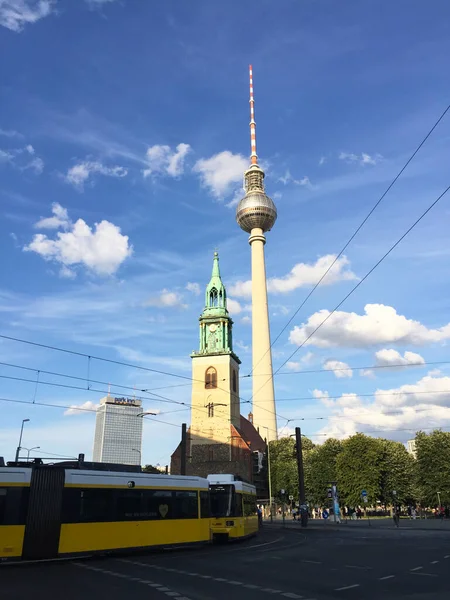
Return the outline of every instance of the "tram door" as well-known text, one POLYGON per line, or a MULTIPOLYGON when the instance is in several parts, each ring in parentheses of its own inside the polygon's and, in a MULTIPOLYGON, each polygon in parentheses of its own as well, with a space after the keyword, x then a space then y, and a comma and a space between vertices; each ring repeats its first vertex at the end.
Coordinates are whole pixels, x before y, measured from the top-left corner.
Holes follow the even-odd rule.
POLYGON ((61 522, 61 510, 65 476, 65 471, 60 467, 34 467, 31 478, 29 504, 25 532, 22 558, 30 560, 52 558, 56 557, 58 552, 61 522))

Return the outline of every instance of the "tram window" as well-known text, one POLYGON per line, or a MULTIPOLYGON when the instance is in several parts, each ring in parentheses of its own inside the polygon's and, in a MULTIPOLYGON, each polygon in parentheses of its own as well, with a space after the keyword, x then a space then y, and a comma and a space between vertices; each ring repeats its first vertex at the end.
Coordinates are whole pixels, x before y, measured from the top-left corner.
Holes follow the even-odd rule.
POLYGON ((256 499, 252 496, 248 495, 244 495, 243 497, 244 511, 244 516, 253 516, 257 514, 256 499))
POLYGON ((7 490, 5 489, 0 489, 0 524, 5 524, 6 504, 6 500, 7 490))
POLYGON ((79 517, 74 522, 104 522, 113 520, 111 515, 112 501, 112 494, 113 490, 107 489, 85 489, 78 492, 80 494, 79 517))
POLYGON ((148 520, 166 520, 174 518, 173 513, 174 513, 173 502, 173 492, 169 490, 145 490, 143 498, 144 502, 143 507, 143 519, 148 520))
POLYGON ((13 487, 8 488, 0 488, 0 525, 16 525, 25 524, 28 506, 29 488, 13 487))
POLYGON ((176 491, 175 494, 175 518, 198 518, 198 497, 197 492, 191 491, 176 491))
POLYGON ((234 498, 234 509, 232 515, 232 516, 239 517, 243 516, 243 512, 242 499, 243 498, 242 494, 235 493, 233 494, 234 498))
POLYGON ((201 491, 200 494, 200 510, 201 518, 209 518, 210 516, 210 504, 209 493, 205 491, 201 491))
POLYGON ((144 518, 145 511, 142 506, 142 492, 138 490, 119 490, 116 501, 116 510, 115 517, 118 521, 139 519, 140 518, 144 518))

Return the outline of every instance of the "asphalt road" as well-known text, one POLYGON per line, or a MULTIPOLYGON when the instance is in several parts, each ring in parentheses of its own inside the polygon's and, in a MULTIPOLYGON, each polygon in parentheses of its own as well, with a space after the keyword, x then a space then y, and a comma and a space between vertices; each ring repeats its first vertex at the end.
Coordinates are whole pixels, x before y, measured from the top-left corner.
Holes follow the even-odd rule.
POLYGON ((242 543, 200 549, 178 550, 118 557, 98 558, 0 567, 0 587, 2 600, 47 600, 53 598, 68 600, 122 600, 125 596, 137 600, 230 600, 263 600, 287 598, 309 600, 380 600, 448 600, 450 587, 450 532, 376 527, 366 529, 338 526, 325 528, 312 526, 305 530, 292 526, 284 529, 278 525, 266 525, 259 536, 242 543))

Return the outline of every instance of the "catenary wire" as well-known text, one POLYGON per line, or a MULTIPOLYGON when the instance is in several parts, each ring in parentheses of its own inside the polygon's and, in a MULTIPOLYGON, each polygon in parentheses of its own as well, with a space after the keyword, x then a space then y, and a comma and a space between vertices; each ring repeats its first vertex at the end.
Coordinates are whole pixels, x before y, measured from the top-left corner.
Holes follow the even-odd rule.
POLYGON ((449 185, 428 207, 405 232, 372 267, 364 276, 350 291, 319 324, 306 338, 299 346, 264 383, 257 391, 256 393, 266 385, 282 368, 286 364, 292 359, 295 354, 299 351, 342 305, 359 287, 371 274, 387 257, 401 242, 433 208, 445 195, 450 189, 449 185))
MULTIPOLYGON (((425 143, 450 109, 450 104, 449 104, 420 143, 404 165, 394 178, 378 200, 351 236, 326 270, 290 318, 271 344, 269 348, 261 358, 257 364, 259 364, 281 336, 320 284, 336 263, 359 232, 392 188, 415 157, 425 143)), ((257 365, 253 365, 250 375, 252 374, 257 365)))

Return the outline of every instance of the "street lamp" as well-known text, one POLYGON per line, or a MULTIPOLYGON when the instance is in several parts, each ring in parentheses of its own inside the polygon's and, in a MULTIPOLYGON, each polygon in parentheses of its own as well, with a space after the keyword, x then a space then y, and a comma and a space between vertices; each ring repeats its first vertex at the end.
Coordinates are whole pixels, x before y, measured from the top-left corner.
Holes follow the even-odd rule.
POLYGON ((21 429, 20 433, 19 442, 18 446, 16 450, 15 461, 17 464, 19 457, 19 453, 21 449, 22 438, 24 425, 25 422, 29 422, 31 420, 27 418, 22 420, 21 429))
POLYGON ((139 453, 139 464, 141 464, 141 450, 140 450, 133 448, 131 450, 136 452, 139 453))
POLYGON ((269 501, 270 519, 272 523, 273 521, 272 504, 272 493, 271 476, 270 453, 269 429, 267 426, 266 426, 261 426, 267 430, 267 449, 268 467, 268 471, 269 493, 269 501))
POLYGON ((29 449, 22 447, 22 449, 27 451, 27 461, 28 461, 30 457, 30 453, 31 451, 36 449, 40 449, 40 447, 38 446, 36 447, 34 447, 29 449))
POLYGON ((151 412, 142 412, 138 414, 137 413, 137 417, 143 417, 147 415, 157 416, 157 413, 151 412))
POLYGON ((440 493, 442 492, 437 491, 436 493, 437 493, 438 500, 439 510, 441 506, 440 493))

